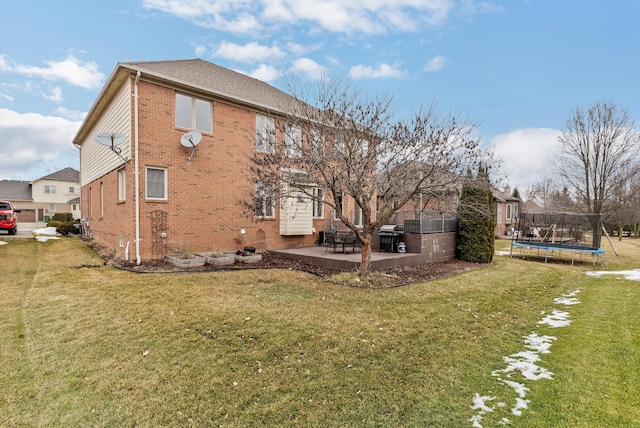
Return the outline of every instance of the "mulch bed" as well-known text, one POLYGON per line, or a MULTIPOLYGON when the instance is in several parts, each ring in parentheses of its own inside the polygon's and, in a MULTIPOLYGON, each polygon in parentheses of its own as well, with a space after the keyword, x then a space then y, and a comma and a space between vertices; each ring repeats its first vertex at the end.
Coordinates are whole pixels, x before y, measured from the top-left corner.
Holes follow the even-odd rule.
POLYGON ((287 258, 270 252, 261 253, 263 257, 260 262, 248 264, 240 263, 216 267, 209 265, 184 269, 163 260, 143 260, 140 265, 116 257, 113 250, 94 240, 85 240, 86 244, 102 258, 105 264, 111 264, 121 269, 141 273, 163 273, 204 272, 252 269, 271 269, 276 268, 303 271, 316 275, 324 279, 350 286, 361 286, 369 288, 387 288, 400 286, 442 278, 486 266, 481 264, 456 260, 439 263, 426 263, 420 265, 389 269, 381 272, 375 272, 370 280, 363 282, 352 282, 336 281, 335 276, 343 272, 338 270, 287 258))

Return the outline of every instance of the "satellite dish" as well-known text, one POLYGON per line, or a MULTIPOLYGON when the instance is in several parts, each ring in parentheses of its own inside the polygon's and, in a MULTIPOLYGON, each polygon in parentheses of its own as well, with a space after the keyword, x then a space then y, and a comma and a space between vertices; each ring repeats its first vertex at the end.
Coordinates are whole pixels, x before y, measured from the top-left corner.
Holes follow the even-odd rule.
POLYGON ((121 144, 126 140, 126 136, 120 133, 112 133, 106 132, 108 133, 100 133, 95 136, 95 140, 99 143, 104 145, 113 147, 121 144))
POLYGON ((191 131, 186 133, 181 137, 180 142, 182 146, 189 148, 194 148, 198 145, 202 138, 202 134, 200 132, 196 131, 191 131))
POLYGON ((190 163, 195 153, 196 147, 200 142, 202 138, 202 134, 197 131, 191 131, 186 133, 182 136, 180 140, 180 144, 184 147, 188 148, 192 148, 192 152, 188 159, 190 163))

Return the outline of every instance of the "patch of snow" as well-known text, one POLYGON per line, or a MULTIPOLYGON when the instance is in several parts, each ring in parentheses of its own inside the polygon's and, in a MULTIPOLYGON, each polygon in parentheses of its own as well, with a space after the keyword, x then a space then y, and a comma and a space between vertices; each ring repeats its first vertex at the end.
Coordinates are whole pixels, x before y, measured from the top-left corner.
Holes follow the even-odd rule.
POLYGON ((556 337, 544 335, 540 337, 537 333, 533 333, 530 335, 525 337, 525 347, 532 350, 536 351, 538 353, 550 353, 549 349, 552 341, 557 339, 556 337))
POLYGON ((38 229, 31 231, 37 241, 41 242, 45 242, 51 239, 58 239, 56 229, 55 227, 47 227, 38 229))
POLYGON ((509 386, 514 389, 517 394, 522 398, 526 397, 526 392, 531 390, 519 382, 517 382, 509 380, 504 379, 500 381, 508 386, 509 386))
POLYGON ((509 251, 498 251, 496 250, 494 254, 498 256, 510 256, 511 254, 511 252, 509 251))
POLYGON ((0 245, 5 245, 8 243, 5 241, 0 241, 0 245))
POLYGON ((481 421, 484 415, 488 412, 492 412, 494 408, 488 407, 485 403, 488 401, 494 400, 496 397, 486 396, 480 396, 477 392, 472 400, 474 405, 471 408, 475 410, 479 408, 479 412, 468 420, 474 425, 471 426, 478 428, 482 428, 481 421))
POLYGON ((541 325, 546 324, 553 328, 565 327, 571 325, 570 315, 568 312, 555 309, 548 315, 536 324, 541 325))
POLYGON ((612 271, 594 271, 586 272, 587 275, 598 278, 604 275, 614 275, 623 277, 628 280, 640 281, 640 269, 636 269, 632 270, 612 271))
POLYGON ((54 227, 43 227, 45 228, 41 228, 33 230, 32 233, 35 236, 55 236, 57 235, 56 228, 54 227))
POLYGON ((527 409, 530 402, 530 400, 526 400, 520 397, 516 398, 516 404, 511 410, 512 414, 513 414, 517 416, 521 416, 522 414, 522 409, 527 409))
POLYGON ((45 242, 49 240, 55 240, 60 238, 53 236, 36 236, 35 239, 39 242, 45 242))
MULTIPOLYGON (((531 390, 524 384, 511 379, 514 373, 519 373, 523 379, 531 381, 542 379, 553 379, 554 373, 536 364, 541 361, 540 354, 549 354, 552 342, 558 339, 554 336, 542 335, 534 332, 527 336, 524 336, 525 350, 503 358, 507 365, 504 369, 492 372, 492 376, 496 377, 498 382, 514 390, 517 395, 514 407, 510 408, 510 413, 516 416, 521 416, 523 410, 528 408, 530 401, 526 399, 526 393, 531 390)), ((473 426, 482 428, 481 421, 486 413, 494 411, 495 407, 488 406, 487 402, 496 398, 482 395, 475 393, 472 409, 479 409, 477 413, 469 419, 473 426)), ((568 312, 553 309, 552 313, 543 318, 537 325, 547 324, 552 327, 562 327, 570 325, 571 321, 568 312)), ((554 300, 555 304, 570 306, 580 303, 575 297, 581 290, 574 290, 554 300)), ((498 425, 507 425, 512 422, 509 418, 503 417, 498 425)), ((499 402, 496 407, 505 407, 505 403, 499 402)))
POLYGON ((511 356, 503 358, 507 365, 505 369, 493 373, 499 378, 498 372, 506 373, 507 377, 511 377, 513 372, 519 372, 523 378, 528 380, 553 379, 553 373, 546 369, 536 364, 540 359, 536 352, 520 352, 511 356))
POLYGON ((575 298, 560 297, 560 298, 553 299, 556 304, 562 304, 567 306, 579 304, 580 303, 579 299, 575 298))

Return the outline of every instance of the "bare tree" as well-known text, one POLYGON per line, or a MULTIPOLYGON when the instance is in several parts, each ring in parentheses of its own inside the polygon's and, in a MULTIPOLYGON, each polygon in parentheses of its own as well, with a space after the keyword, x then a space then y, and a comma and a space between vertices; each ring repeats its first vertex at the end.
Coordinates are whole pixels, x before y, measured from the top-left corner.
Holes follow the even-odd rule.
POLYGON ((457 187, 460 174, 480 156, 481 149, 474 135, 474 124, 450 115, 439 114, 434 104, 414 112, 409 120, 395 119, 392 107, 392 97, 388 95, 367 97, 346 78, 320 79, 317 84, 306 86, 295 80, 288 80, 288 91, 298 100, 282 108, 283 115, 276 121, 277 134, 285 140, 276 143, 274 150, 257 153, 253 156, 252 179, 258 182, 280 183, 274 187, 277 199, 287 198, 293 194, 330 207, 341 222, 354 233, 362 248, 361 275, 370 273, 371 243, 376 231, 392 217, 395 212, 422 192, 427 194, 457 187), (358 215, 353 217, 344 211, 342 202, 348 197, 353 202, 358 215), (376 216, 376 197, 380 198, 380 209, 376 216), (313 189, 323 189, 320 194, 313 189))
POLYGON ((619 208, 615 202, 615 191, 638 177, 639 167, 638 156, 640 149, 640 134, 634 129, 635 123, 630 117, 628 111, 610 102, 597 102, 586 111, 578 107, 572 112, 566 123, 566 128, 559 138, 560 150, 556 171, 559 178, 574 196, 580 210, 587 213, 608 214, 619 208))

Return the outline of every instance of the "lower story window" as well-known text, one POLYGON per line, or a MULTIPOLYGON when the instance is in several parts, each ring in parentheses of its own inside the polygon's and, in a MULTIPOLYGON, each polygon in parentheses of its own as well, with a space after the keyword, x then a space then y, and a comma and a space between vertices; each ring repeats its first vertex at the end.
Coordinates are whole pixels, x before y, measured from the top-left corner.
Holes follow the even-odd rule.
POLYGON ((153 167, 146 167, 146 198, 150 199, 167 200, 167 172, 165 168, 153 167))
POLYGON ((324 194, 323 189, 319 188, 313 188, 313 218, 324 218, 324 194))
POLYGON ((273 184, 263 183, 257 183, 256 186, 255 213, 256 217, 273 218, 275 215, 275 187, 273 184))

